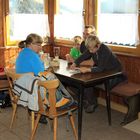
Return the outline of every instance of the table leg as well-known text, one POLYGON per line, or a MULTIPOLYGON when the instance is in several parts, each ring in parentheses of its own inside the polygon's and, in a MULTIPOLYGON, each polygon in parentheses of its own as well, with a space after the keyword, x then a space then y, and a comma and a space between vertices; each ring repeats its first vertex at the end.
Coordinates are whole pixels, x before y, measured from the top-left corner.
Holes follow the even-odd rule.
POLYGON ((110 102, 110 98, 109 85, 109 80, 107 80, 106 79, 105 84, 106 98, 106 103, 108 116, 108 122, 110 126, 111 124, 111 111, 110 102))
POLYGON ((79 96, 78 109, 78 140, 81 140, 82 128, 82 117, 83 103, 83 99, 84 89, 81 85, 79 91, 79 96))

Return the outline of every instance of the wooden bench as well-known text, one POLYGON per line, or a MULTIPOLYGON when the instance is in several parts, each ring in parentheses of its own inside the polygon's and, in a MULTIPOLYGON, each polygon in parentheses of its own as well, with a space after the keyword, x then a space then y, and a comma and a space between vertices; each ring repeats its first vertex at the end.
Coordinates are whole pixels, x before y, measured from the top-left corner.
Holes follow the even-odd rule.
MULTIPOLYGON (((109 92, 113 95, 117 96, 122 97, 124 102, 126 105, 128 109, 127 112, 124 117, 123 122, 122 120, 121 125, 124 125, 128 123, 133 121, 138 118, 138 114, 140 111, 140 84, 133 83, 131 82, 125 82, 127 81, 123 82, 114 87, 114 88, 109 92)), ((100 85, 95 88, 98 90, 106 91, 105 90, 105 89, 103 85, 100 85)))
POLYGON ((124 103, 127 105, 128 109, 128 110, 122 122, 121 121, 121 125, 124 125, 128 123, 133 121, 138 118, 138 114, 140 110, 140 84, 138 84, 130 82, 125 82, 120 84, 119 84, 116 86, 111 90, 111 94, 115 94, 114 95, 122 97, 124 99, 124 103))

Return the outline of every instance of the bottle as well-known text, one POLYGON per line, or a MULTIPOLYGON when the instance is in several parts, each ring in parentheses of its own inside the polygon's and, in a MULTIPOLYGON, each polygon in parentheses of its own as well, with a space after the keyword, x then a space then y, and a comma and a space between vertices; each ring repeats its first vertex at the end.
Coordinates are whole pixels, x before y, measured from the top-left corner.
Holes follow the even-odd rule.
POLYGON ((44 56, 44 63, 45 69, 46 69, 50 67, 50 54, 49 53, 45 53, 44 56))

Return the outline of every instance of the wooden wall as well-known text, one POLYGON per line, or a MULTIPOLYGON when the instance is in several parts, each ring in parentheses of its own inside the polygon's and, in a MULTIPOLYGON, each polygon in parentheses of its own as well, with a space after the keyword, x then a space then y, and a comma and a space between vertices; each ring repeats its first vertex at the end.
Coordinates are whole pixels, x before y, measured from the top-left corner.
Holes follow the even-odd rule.
POLYGON ((11 47, 7 48, 3 47, 0 47, 0 67, 8 67, 6 66, 11 67, 12 67, 15 60, 20 50, 16 47, 12 47, 11 49, 11 47))
POLYGON ((122 53, 116 53, 122 64, 123 65, 126 72, 128 76, 128 80, 136 83, 140 83, 140 56, 133 55, 122 53))

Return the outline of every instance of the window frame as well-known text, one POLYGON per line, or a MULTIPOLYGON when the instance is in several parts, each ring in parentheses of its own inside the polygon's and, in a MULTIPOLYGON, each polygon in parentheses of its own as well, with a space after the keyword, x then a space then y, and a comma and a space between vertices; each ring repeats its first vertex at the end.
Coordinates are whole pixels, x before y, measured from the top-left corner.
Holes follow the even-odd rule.
MULTIPOLYGON (((83 14, 85 25, 90 24, 95 26, 96 29, 97 25, 97 8, 98 0, 84 0, 84 16, 83 14)), ((55 4, 56 0, 44 0, 48 3, 48 7, 52 6, 51 7, 51 9, 48 8, 47 10, 48 12, 50 28, 50 44, 52 45, 56 45, 56 46, 60 44, 60 45, 65 46, 72 46, 72 41, 65 40, 59 39, 54 39, 54 32, 53 34, 54 27, 53 22, 54 18, 53 15, 55 10, 55 4)), ((107 44, 114 52, 125 53, 135 55, 140 55, 140 44, 136 46, 136 48, 133 47, 133 48, 125 46, 115 45, 111 44, 107 44)), ((2 6, 3 18, 3 46, 7 46, 7 33, 6 20, 8 13, 7 8, 8 10, 8 7, 7 2, 10 0, 4 0, 2 1, 3 7, 2 6)), ((138 32, 140 36, 140 17, 139 15, 138 24, 138 32)), ((140 6, 140 0, 139 1, 139 8, 140 6)), ((14 43, 11 45, 15 45, 14 43)))
MULTIPOLYGON (((136 44, 136 47, 127 46, 119 45, 109 44, 105 44, 108 46, 115 52, 125 53, 137 55, 140 55, 140 42, 137 46, 136 44)), ((99 17, 95 16, 99 13, 97 13, 98 11, 98 0, 94 0, 95 2, 95 9, 96 9, 94 13, 93 11, 93 16, 94 14, 96 19, 94 23, 95 25, 96 28, 98 24, 97 23, 97 18, 99 17)), ((140 38, 140 16, 138 16, 138 32, 140 38)), ((139 10, 140 8, 140 0, 139 1, 139 10)))
MULTIPOLYGON (((10 40, 10 27, 9 12, 9 0, 5 0, 3 4, 5 8, 4 12, 5 10, 4 16, 5 14, 4 18, 5 16, 4 21, 4 36, 5 40, 4 38, 4 44, 7 46, 14 46, 18 44, 19 40, 13 41, 10 40)), ((45 13, 48 14, 48 5, 47 7, 48 3, 48 0, 44 0, 45 9, 45 13)))
MULTIPOLYGON (((63 45, 68 47, 72 47, 73 45, 73 41, 69 39, 61 38, 63 39, 57 38, 54 37, 54 45, 58 45, 62 46, 60 45, 64 46, 63 45)), ((60 11, 58 10, 60 9, 59 6, 59 1, 61 0, 54 0, 54 14, 55 14, 60 11)), ((83 0, 83 7, 86 7, 85 6, 85 1, 87 0, 83 0)), ((85 16, 83 13, 82 17, 83 15, 83 19, 85 22, 85 16)), ((84 8, 83 9, 84 12, 84 8)), ((53 24, 54 24, 54 23, 53 22, 53 24)), ((84 22, 84 24, 85 24, 85 23, 84 22)))

